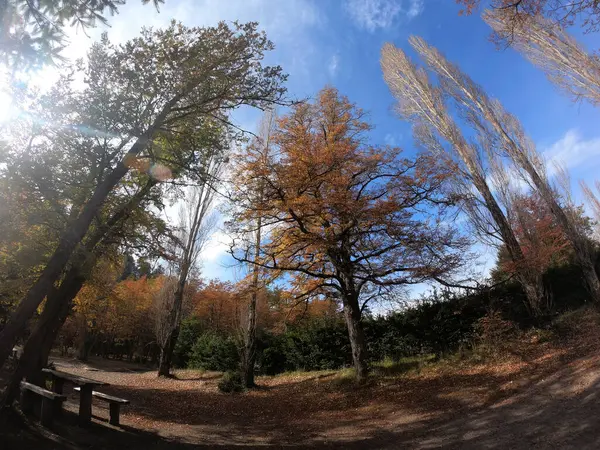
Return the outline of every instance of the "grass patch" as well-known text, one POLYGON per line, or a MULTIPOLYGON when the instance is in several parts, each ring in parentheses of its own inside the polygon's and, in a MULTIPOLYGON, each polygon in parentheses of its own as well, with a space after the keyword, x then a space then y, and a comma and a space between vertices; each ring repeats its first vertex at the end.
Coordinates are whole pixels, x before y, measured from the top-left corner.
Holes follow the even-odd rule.
POLYGON ((410 357, 399 358, 398 360, 386 359, 382 361, 373 363, 371 366, 372 374, 376 376, 385 377, 391 377, 400 375, 411 371, 420 370, 423 366, 431 364, 437 359, 434 354, 429 354, 425 355, 421 355, 410 357))
POLYGON ((335 376, 331 379, 331 385, 337 388, 343 388, 355 385, 356 383, 356 373, 355 369, 351 368, 346 368, 340 370, 336 372, 335 376))

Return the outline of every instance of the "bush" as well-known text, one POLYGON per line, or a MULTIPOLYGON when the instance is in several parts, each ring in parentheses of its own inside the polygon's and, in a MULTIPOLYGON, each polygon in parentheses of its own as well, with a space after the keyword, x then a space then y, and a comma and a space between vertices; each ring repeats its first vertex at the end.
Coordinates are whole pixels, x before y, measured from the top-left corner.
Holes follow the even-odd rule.
POLYGON ((587 306, 574 311, 569 311, 557 317, 552 324, 552 330, 560 336, 571 337, 578 335, 582 335, 588 332, 597 330, 600 325, 600 312, 593 306, 587 306))
POLYGON ((178 368, 183 368, 188 366, 193 346, 201 335, 202 333, 202 325, 200 321, 197 317, 190 317, 182 322, 179 335, 173 352, 173 365, 178 368))
POLYGON ((228 393, 234 393, 241 392, 245 390, 242 374, 238 371, 227 371, 223 376, 219 382, 218 387, 221 392, 228 393))
POLYGON ((494 352, 505 349, 518 334, 518 330, 514 323, 508 320, 504 319, 499 311, 491 311, 485 316, 478 320, 475 326, 476 334, 481 344, 487 351, 494 352))
POLYGON ((188 365, 189 368, 222 371, 224 372, 238 369, 240 360, 238 350, 238 345, 232 337, 224 337, 211 333, 207 333, 200 336, 192 347, 188 365))
MULTIPOLYGON (((365 314, 363 321, 370 362, 387 360, 391 363, 400 363, 407 358, 421 358, 427 355, 438 357, 456 352, 471 352, 475 346, 487 353, 505 350, 507 340, 520 336, 536 342, 552 339, 552 331, 546 331, 551 324, 556 334, 570 334, 584 330, 593 317, 600 317, 591 313, 563 314, 585 304, 587 294, 583 288, 579 268, 568 266, 553 269, 546 274, 545 282, 554 294, 552 308, 544 317, 532 317, 525 305, 525 298, 519 284, 509 282, 475 292, 434 291, 432 295, 403 309, 384 316, 375 317, 365 314), (529 335, 520 333, 534 328, 538 330, 529 335)), ((351 351, 345 322, 340 315, 335 318, 303 319, 279 335, 259 330, 257 338, 257 374, 272 375, 288 371, 303 371, 341 369, 352 365, 351 351)), ((190 368, 225 371, 238 369, 238 347, 234 338, 213 334, 201 334, 199 322, 188 321, 183 325, 176 351, 177 366, 187 363, 190 368)))
POLYGON ((287 360, 285 352, 280 348, 274 346, 268 347, 263 350, 259 363, 260 372, 263 374, 272 376, 280 373, 285 372, 287 360))

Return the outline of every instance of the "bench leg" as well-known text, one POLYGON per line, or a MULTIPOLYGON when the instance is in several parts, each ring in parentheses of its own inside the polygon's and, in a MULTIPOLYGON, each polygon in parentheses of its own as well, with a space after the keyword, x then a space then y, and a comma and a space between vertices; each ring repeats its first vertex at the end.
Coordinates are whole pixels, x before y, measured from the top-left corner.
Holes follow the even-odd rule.
POLYGON ((119 426, 120 404, 116 403, 110 403, 109 406, 110 417, 109 422, 112 425, 119 426))
POLYGON ((20 406, 21 410, 25 413, 28 413, 32 411, 34 404, 34 399, 32 394, 29 390, 25 389, 21 389, 20 400, 20 406))
POLYGON ((55 417, 59 417, 62 415, 63 409, 63 401, 61 400, 55 400, 53 405, 54 409, 54 413, 55 417))
POLYGON ((63 394, 64 386, 64 380, 56 377, 53 377, 52 382, 52 391, 58 394, 63 394))
POLYGON ((91 422, 92 408, 92 394, 93 388, 91 386, 81 385, 80 395, 79 418, 79 424, 83 426, 87 425, 91 422))
POLYGON ((49 428, 52 426, 53 420, 53 416, 56 408, 55 404, 58 403, 60 404, 62 402, 56 402, 52 399, 44 397, 42 399, 42 403, 40 421, 43 426, 49 428))

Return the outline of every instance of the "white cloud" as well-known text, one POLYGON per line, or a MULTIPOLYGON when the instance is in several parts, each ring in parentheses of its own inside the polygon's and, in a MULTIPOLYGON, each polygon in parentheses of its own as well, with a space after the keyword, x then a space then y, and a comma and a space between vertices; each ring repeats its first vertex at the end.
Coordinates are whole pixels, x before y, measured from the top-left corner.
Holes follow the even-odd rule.
POLYGON ((597 166, 600 162, 600 137, 584 140, 579 132, 575 128, 567 131, 562 138, 543 151, 544 157, 548 163, 548 169, 551 174, 555 172, 554 164, 557 163, 569 169, 580 167, 585 164, 588 169, 592 166, 597 166))
POLYGON ((367 30, 372 32, 380 28, 384 29, 390 27, 395 21, 400 14, 402 10, 400 3, 392 0, 347 0, 346 7, 348 12, 357 25, 367 30))
POLYGON ((398 146, 403 137, 401 133, 387 133, 384 137, 384 143, 389 146, 394 147, 398 146))
POLYGON ((398 0, 346 0, 345 6, 348 13, 354 22, 360 27, 368 31, 373 32, 379 29, 387 29, 393 26, 399 19, 404 18, 410 20, 421 14, 424 8, 424 0, 408 0, 404 1, 398 0))
POLYGON ((333 78, 337 75, 339 69, 339 65, 340 59, 338 54, 334 54, 331 58, 329 63, 328 68, 329 75, 333 78))
POLYGON ((216 230, 211 236, 202 250, 198 258, 205 268, 209 264, 218 262, 222 257, 226 255, 230 247, 231 238, 226 233, 221 230, 216 230))
POLYGON ((424 9, 424 0, 410 0, 409 5, 409 7, 406 13, 408 19, 412 19, 416 17, 422 13, 424 9))

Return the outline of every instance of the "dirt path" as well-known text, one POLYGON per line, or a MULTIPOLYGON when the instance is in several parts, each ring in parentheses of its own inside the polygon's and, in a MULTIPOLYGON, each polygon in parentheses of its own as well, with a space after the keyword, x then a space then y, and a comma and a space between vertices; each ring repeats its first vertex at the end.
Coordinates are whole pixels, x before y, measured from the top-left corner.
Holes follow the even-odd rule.
POLYGON ((458 448, 463 449, 600 448, 600 403, 597 398, 600 380, 600 359, 594 355, 596 349, 572 347, 542 348, 529 355, 500 364, 481 366, 425 368, 419 373, 380 377, 368 386, 357 389, 347 383, 341 383, 335 373, 305 374, 258 379, 262 389, 238 395, 225 395, 216 388, 219 373, 178 372, 178 379, 157 379, 154 372, 140 372, 140 367, 112 361, 95 361, 87 365, 63 360, 56 361, 57 368, 111 383, 104 391, 132 400, 131 405, 123 410, 121 429, 107 425, 108 412, 102 403, 94 404, 94 425, 86 431, 74 426, 77 396, 69 392, 68 412, 55 429, 58 441, 37 445, 37 448, 107 449, 118 448, 138 449, 253 448, 334 448, 413 449, 458 448))

